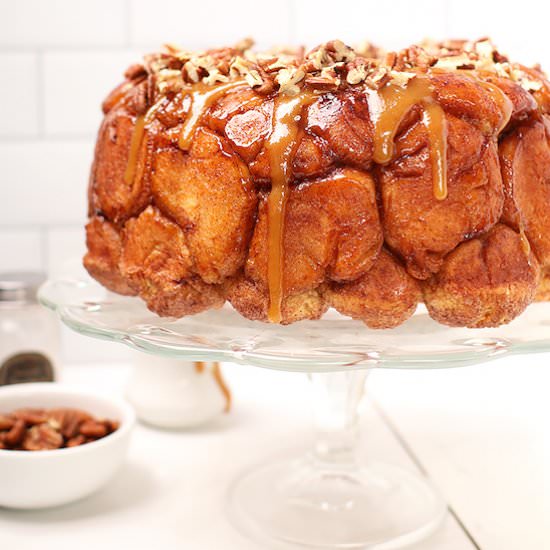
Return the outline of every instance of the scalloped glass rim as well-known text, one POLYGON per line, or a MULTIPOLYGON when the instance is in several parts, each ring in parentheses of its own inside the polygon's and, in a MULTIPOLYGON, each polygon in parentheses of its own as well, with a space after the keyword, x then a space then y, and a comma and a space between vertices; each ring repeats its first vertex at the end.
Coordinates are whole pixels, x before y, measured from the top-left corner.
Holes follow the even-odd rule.
POLYGON ((362 323, 342 316, 331 310, 319 321, 304 321, 287 326, 274 325, 245 319, 229 306, 180 319, 162 318, 149 311, 140 299, 110 293, 83 272, 77 275, 57 278, 47 281, 39 291, 39 302, 56 312, 66 325, 81 334, 122 343, 148 353, 193 360, 228 361, 276 369, 309 372, 325 372, 354 368, 437 368, 462 366, 482 363, 507 354, 523 354, 550 351, 550 303, 535 303, 509 325, 488 329, 451 328, 438 324, 428 316, 423 306, 419 307, 415 315, 401 326, 387 330, 370 330, 362 323))

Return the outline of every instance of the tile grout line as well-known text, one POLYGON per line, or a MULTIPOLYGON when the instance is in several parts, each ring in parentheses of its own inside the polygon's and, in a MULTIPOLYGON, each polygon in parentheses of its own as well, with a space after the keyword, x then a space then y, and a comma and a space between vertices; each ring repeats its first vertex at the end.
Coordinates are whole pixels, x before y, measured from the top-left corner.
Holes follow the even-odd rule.
POLYGON ((143 42, 135 45, 131 43, 117 44, 110 45, 105 43, 77 44, 62 44, 64 45, 55 44, 49 45, 47 44, 23 46, 14 46, 0 45, 0 54, 30 54, 40 52, 46 52, 54 54, 59 54, 74 53, 75 55, 83 53, 105 53, 114 52, 118 53, 123 52, 134 51, 136 47, 154 47, 154 43, 147 43, 143 42))
MULTIPOLYGON (((48 142, 57 143, 66 141, 72 143, 76 141, 84 143, 85 142, 89 143, 95 136, 91 132, 87 134, 83 133, 51 134, 47 135, 43 132, 33 136, 28 136, 22 135, 16 136, 0 135, 0 144, 13 144, 39 142, 48 141, 48 142)), ((38 120, 39 126, 44 126, 44 121, 39 120, 45 118, 38 115, 39 121, 38 120)), ((38 111, 43 111, 43 106, 39 104, 37 106, 38 111)))
POLYGON ((122 28, 122 32, 129 35, 129 41, 122 44, 111 45, 105 44, 71 45, 72 44, 60 45, 10 46, 0 45, 0 55, 19 54, 34 54, 38 52, 59 55, 67 54, 71 55, 90 54, 129 53, 139 55, 149 50, 153 51, 158 49, 162 44, 162 40, 158 41, 153 40, 149 42, 132 41, 132 33, 131 29, 122 28))
MULTIPOLYGON (((420 460, 404 437, 399 431, 394 423, 384 409, 372 394, 368 392, 368 398, 379 415, 390 431, 397 440, 405 452, 421 473, 433 483, 433 481, 426 468, 420 460)), ((476 550, 482 550, 479 544, 458 515, 455 509, 446 501, 447 508, 450 514, 455 520, 475 549, 476 550)))
POLYGON ((73 222, 64 222, 66 223, 55 222, 50 224, 46 223, 38 224, 27 223, 17 224, 0 224, 0 232, 35 232, 42 236, 42 232, 48 232, 51 230, 80 230, 87 221, 84 217, 81 222, 77 223, 73 222))

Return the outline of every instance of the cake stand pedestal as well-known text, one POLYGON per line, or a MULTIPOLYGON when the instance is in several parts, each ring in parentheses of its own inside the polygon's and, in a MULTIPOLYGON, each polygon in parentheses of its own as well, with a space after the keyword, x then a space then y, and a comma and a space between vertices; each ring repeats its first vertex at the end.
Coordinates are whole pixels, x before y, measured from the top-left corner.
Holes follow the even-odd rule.
POLYGON ((308 374, 313 386, 316 436, 313 448, 302 457, 287 457, 246 470, 229 488, 228 511, 236 527, 266 547, 294 548, 298 547, 385 550, 405 547, 426 537, 438 527, 445 516, 446 505, 426 478, 387 464, 365 463, 358 452, 358 407, 363 394, 367 376, 371 368, 439 368, 478 364, 506 354, 550 351, 550 308, 548 304, 534 304, 510 325, 493 329, 451 329, 437 324, 420 308, 410 320, 396 329, 373 331, 359 323, 330 312, 320 321, 305 321, 289 326, 270 325, 245 320, 229 307, 177 320, 158 317, 147 310, 141 300, 110 294, 82 272, 47 282, 39 292, 39 301, 56 312, 64 323, 82 334, 120 342, 145 352, 187 361, 228 361, 308 374))
POLYGON ((380 549, 401 548, 423 539, 437 529, 446 514, 446 505, 427 480, 406 470, 385 463, 365 463, 358 452, 359 432, 358 406, 361 399, 368 370, 352 370, 351 372, 313 373, 310 378, 313 385, 316 434, 313 447, 306 455, 274 461, 246 471, 230 488, 228 510, 234 525, 243 533, 261 542, 277 541, 291 547, 380 549))

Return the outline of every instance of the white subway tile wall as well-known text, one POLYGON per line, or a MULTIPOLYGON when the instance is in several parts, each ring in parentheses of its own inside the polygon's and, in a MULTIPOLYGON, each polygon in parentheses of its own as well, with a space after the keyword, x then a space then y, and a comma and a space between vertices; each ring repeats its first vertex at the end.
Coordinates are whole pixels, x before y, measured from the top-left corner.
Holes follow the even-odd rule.
POLYGON ((26 49, 48 47, 123 46, 128 43, 130 4, 124 0, 2 0, 0 8, 0 44, 7 47, 18 47, 26 49))
POLYGON ((264 2, 256 0, 211 1, 205 0, 191 1, 155 0, 154 4, 149 0, 132 0, 131 5, 132 12, 131 39, 133 44, 156 44, 166 42, 172 42, 188 47, 209 47, 215 44, 224 45, 233 43, 246 36, 254 36, 259 47, 269 47, 275 44, 287 44, 292 41, 291 30, 291 14, 292 0, 279 0, 275 2, 264 2))
MULTIPOLYGON (((0 165, 2 169, 2 198, 0 202, 0 218, 2 225, 20 226, 35 225, 54 226, 58 224, 80 224, 84 218, 86 210, 86 183, 93 150, 92 139, 34 140, 4 141, 0 144, 0 165)), ((78 101, 75 101, 74 109, 78 107, 78 101)))
POLYGON ((447 4, 443 1, 438 2, 431 0, 397 1, 388 2, 380 1, 323 0, 307 1, 295 1, 293 29, 294 35, 308 46, 314 46, 321 41, 336 38, 341 38, 350 44, 359 43, 366 40, 382 45, 387 48, 400 48, 423 39, 427 36, 438 38, 446 38, 447 18, 447 4))
POLYGON ((38 114, 40 102, 39 95, 39 62, 37 53, 8 53, 0 52, 0 73, 3 84, 0 88, 0 137, 4 138, 23 137, 36 137, 39 132, 39 118, 38 114))
POLYGON ((0 231, 0 249, 4 257, 4 269, 9 270, 41 270, 44 265, 44 260, 45 248, 43 245, 43 234, 40 228, 17 228, 7 231, 0 231))
POLYGON ((101 103, 107 94, 121 79, 121 75, 124 69, 139 58, 139 52, 122 50, 80 51, 57 51, 45 52, 43 56, 43 87, 44 133, 46 138, 66 136, 75 137, 94 135, 102 119, 101 103))
POLYGON ((85 243, 85 231, 82 223, 75 227, 71 226, 63 227, 48 227, 44 245, 45 244, 47 251, 47 257, 46 270, 52 277, 61 276, 65 273, 70 272, 74 272, 74 264, 80 260, 84 256, 86 248, 85 243))
MULTIPOLYGON (((304 43, 309 46, 338 36, 350 44, 369 39, 392 49, 426 37, 493 36, 503 50, 522 60, 550 65, 545 29, 549 8, 538 0, 523 0, 520 12, 517 2, 466 0, 395 0, 391 2, 339 0, 281 0, 277 2, 253 0, 58 0, 0 0, 0 193, 0 270, 35 268, 57 273, 66 260, 81 255, 84 248, 83 226, 86 209, 86 189, 95 133, 99 124, 101 100, 118 81, 127 65, 145 52, 171 41, 189 48, 228 44, 246 36, 253 36, 260 47, 288 43, 304 43)), ((69 345, 72 354, 86 348, 80 343, 69 345)))

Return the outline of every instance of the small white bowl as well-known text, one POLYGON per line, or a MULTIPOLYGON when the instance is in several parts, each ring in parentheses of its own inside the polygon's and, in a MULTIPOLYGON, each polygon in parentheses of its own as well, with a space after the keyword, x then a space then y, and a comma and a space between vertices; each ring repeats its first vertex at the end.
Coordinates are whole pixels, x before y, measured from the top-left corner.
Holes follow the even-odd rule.
POLYGON ((89 495, 104 486, 120 467, 126 455, 135 418, 134 410, 123 400, 99 396, 87 391, 55 383, 32 383, 0 387, 0 413, 8 413, 19 408, 51 408, 64 407, 81 409, 95 416, 120 421, 120 426, 115 432, 99 440, 76 447, 41 451, 22 451, 0 450, 0 506, 22 509, 46 508, 66 504, 89 495))

